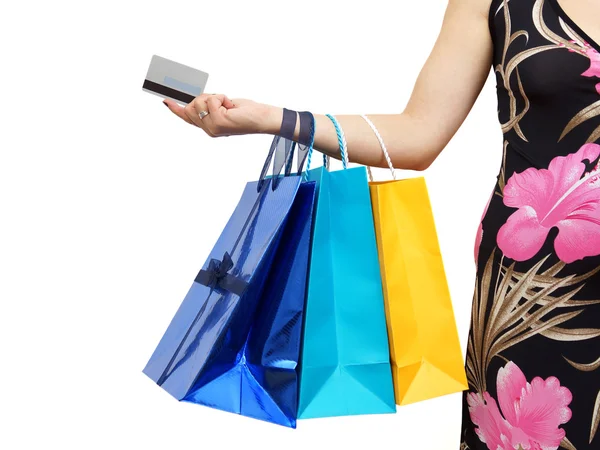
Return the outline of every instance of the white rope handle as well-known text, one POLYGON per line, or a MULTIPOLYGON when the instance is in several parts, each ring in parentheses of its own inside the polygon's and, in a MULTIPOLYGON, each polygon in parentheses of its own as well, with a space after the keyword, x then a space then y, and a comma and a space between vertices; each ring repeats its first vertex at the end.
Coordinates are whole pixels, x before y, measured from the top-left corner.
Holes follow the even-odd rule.
POLYGON ((338 121, 339 130, 340 128, 340 133, 342 138, 344 153, 343 155, 345 160, 345 164, 346 168, 348 167, 349 163, 349 156, 346 138, 342 128, 339 124, 339 122, 338 121))
MULTIPOLYGON (((378 140, 392 174, 393 180, 397 180, 394 168, 390 157, 384 142, 380 134, 375 126, 371 120, 365 115, 360 115, 369 125, 373 131, 376 136, 378 140)), ((370 181, 373 181, 372 173, 370 167, 367 167, 368 172, 370 181)))

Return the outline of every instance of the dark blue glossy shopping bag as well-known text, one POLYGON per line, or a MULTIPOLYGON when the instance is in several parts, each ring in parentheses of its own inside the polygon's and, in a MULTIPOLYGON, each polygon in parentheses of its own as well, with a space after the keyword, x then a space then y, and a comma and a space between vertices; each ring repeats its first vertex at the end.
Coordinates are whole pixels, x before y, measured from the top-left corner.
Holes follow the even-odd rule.
POLYGON ((196 403, 290 427, 296 427, 298 395, 298 363, 300 350, 315 191, 315 183, 302 183, 299 175, 289 175, 289 161, 296 144, 288 139, 275 137, 259 181, 248 183, 238 205, 143 372, 178 400, 196 403), (274 153, 274 177, 264 177, 274 153), (287 171, 283 177, 278 175, 284 162, 287 171))

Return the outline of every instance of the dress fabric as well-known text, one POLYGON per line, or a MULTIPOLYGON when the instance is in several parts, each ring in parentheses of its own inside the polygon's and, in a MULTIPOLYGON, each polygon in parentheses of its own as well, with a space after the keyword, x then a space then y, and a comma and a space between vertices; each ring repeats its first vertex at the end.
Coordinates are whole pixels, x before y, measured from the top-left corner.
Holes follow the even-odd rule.
POLYGON ((493 66, 497 80, 498 114, 503 133, 503 155, 501 169, 478 231, 475 246, 477 273, 467 351, 466 366, 470 389, 463 397, 463 419, 460 450, 497 450, 600 449, 600 164, 600 46, 570 18, 557 0, 492 0, 489 22, 494 47, 493 66))

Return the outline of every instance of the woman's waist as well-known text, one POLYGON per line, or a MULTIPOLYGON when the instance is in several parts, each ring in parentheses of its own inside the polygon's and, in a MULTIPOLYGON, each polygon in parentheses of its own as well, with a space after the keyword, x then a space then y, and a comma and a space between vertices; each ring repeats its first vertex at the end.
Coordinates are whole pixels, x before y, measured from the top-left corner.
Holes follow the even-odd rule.
POLYGON ((518 137, 513 136, 511 133, 504 135, 502 162, 502 168, 506 172, 519 172, 531 168, 540 170, 549 168, 553 162, 560 161, 564 158, 574 159, 581 155, 586 157, 588 163, 594 163, 597 158, 590 149, 600 148, 600 123, 599 122, 597 133, 599 134, 596 139, 592 139, 579 136, 564 136, 556 140, 547 137, 543 137, 532 141, 524 141, 518 137))

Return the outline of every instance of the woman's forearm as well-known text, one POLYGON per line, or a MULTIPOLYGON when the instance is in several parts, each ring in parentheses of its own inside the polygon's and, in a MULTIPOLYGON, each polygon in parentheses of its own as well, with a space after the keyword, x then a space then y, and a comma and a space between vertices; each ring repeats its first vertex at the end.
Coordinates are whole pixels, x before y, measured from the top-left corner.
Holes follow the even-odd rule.
MULTIPOLYGON (((488 14, 489 4, 487 0, 449 0, 442 28, 434 47, 415 83, 412 94, 401 114, 369 114, 369 119, 375 124, 385 143, 394 167, 401 169, 424 170, 434 161, 456 132, 470 111, 488 76, 491 65, 493 48, 489 31, 488 14)), ((176 114, 185 121, 201 128, 211 137, 256 133, 279 135, 283 116, 283 108, 271 106, 246 99, 230 99, 222 94, 202 94, 183 108, 175 102, 165 100, 165 104, 176 114)), ((386 162, 378 139, 368 123, 358 115, 338 115, 338 119, 346 137, 349 158, 352 162, 375 167, 386 167, 386 162)), ((334 158, 340 158, 336 131, 331 121, 324 115, 315 115, 316 125, 314 148, 334 158)), ((299 121, 297 121, 294 139, 299 139, 299 121)))
MULTIPOLYGON (((406 113, 400 114, 376 114, 368 116, 378 130, 383 140, 395 166, 400 169, 423 170, 431 163, 431 155, 436 155, 440 152, 433 148, 428 148, 428 141, 431 146, 435 145, 433 141, 424 136, 418 123, 406 113)), ((379 141, 368 123, 358 115, 335 115, 343 131, 346 139, 349 158, 351 162, 374 167, 388 167, 382 151, 379 141)), ((331 157, 340 159, 340 153, 336 130, 329 118, 324 115, 315 114, 315 135, 314 148, 331 157)), ((279 133, 283 112, 282 108, 267 106, 268 111, 265 128, 260 131, 265 133, 275 135, 279 133)), ((299 120, 296 124, 294 139, 298 140, 299 130, 299 120)))
MULTIPOLYGON (((488 22, 489 2, 481 0, 450 0, 436 44, 417 79, 411 96, 401 114, 367 114, 382 136, 395 167, 401 169, 424 170, 434 161, 456 132, 470 111, 488 76, 491 65, 492 47, 488 22)), ((367 122, 358 115, 336 115, 346 137, 350 162, 377 167, 387 167, 377 138, 367 122)), ((315 148, 335 158, 340 158, 335 127, 325 115, 316 115, 315 148)), ((281 125, 283 109, 265 105, 266 127, 259 132, 278 134, 281 125)), ((299 124, 294 138, 298 139, 299 124)))

